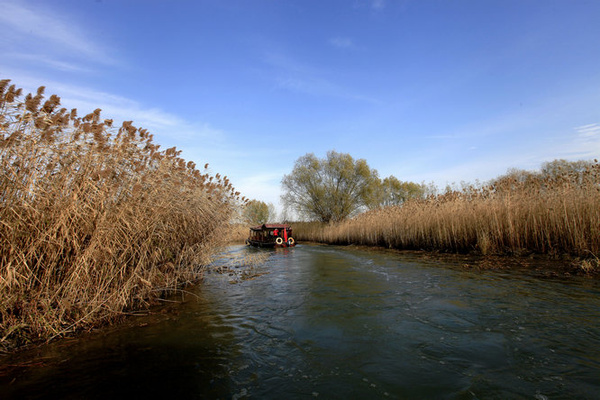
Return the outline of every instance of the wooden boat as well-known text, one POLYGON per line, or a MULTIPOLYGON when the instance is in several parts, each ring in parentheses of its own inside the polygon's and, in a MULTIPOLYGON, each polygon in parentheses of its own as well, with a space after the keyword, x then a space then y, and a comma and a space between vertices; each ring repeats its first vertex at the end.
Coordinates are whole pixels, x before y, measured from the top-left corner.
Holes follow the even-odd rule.
POLYGON ((251 227, 250 228, 249 236, 245 244, 257 247, 291 247, 295 246, 295 241, 292 235, 292 229, 290 225, 286 224, 265 224, 257 226, 251 227))

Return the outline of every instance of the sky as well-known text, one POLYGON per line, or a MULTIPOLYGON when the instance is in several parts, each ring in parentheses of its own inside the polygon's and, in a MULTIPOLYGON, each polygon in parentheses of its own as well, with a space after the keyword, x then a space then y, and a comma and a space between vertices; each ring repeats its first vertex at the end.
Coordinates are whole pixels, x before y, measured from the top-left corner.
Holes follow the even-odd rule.
POLYGON ((296 160, 309 152, 323 158, 330 149, 364 159, 383 178, 392 175, 401 180, 445 186, 465 182, 485 181, 506 173, 509 168, 538 169, 544 161, 561 160, 600 159, 600 0, 77 0, 0 0, 0 79, 9 79, 28 93, 46 85, 46 95, 59 94, 64 108, 77 108, 80 116, 101 107, 103 117, 118 121, 133 120, 135 126, 148 129, 162 148, 176 146, 185 158, 227 177, 244 196, 280 206, 281 178, 292 171, 296 160))

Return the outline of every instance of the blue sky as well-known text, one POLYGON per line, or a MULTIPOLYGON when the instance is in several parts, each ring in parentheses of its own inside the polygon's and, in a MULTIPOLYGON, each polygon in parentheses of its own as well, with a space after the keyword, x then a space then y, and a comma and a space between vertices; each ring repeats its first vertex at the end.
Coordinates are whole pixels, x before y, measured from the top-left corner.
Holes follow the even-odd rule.
POLYGON ((572 160, 600 157, 600 1, 590 0, 289 0, 0 0, 0 76, 31 92, 41 85, 62 98, 63 107, 78 108, 80 115, 101 107, 105 118, 134 121, 134 125, 149 129, 162 148, 178 146, 184 158, 227 176, 245 196, 279 205, 281 178, 292 170, 295 160, 309 151, 322 158, 331 149, 364 159, 384 177, 393 175, 402 180, 437 184, 440 188, 451 182, 489 180, 512 168, 537 169, 542 162, 560 158, 572 160))

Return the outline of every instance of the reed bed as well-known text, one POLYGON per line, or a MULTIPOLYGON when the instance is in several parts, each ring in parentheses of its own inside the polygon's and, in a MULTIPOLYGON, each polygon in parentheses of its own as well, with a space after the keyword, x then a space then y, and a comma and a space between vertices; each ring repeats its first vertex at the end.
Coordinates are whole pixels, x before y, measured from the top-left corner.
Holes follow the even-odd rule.
POLYGON ((77 117, 77 111, 61 108, 59 96, 44 97, 44 88, 26 96, 7 80, 1 80, 0 88, 0 349, 61 336, 114 318, 136 308, 144 307, 162 295, 201 278, 203 271, 225 236, 228 221, 239 198, 227 178, 208 174, 207 164, 201 172, 192 162, 185 162, 175 148, 160 151, 149 133, 126 122, 117 128, 109 120, 101 118, 99 109, 82 117, 77 117))
POLYGON ((492 254, 508 254, 519 255, 533 253, 556 255, 566 254, 592 260, 598 264, 596 255, 600 255, 600 164, 595 160, 576 173, 570 170, 556 171, 552 176, 530 175, 528 179, 515 179, 507 176, 489 185, 477 188, 470 186, 460 191, 452 191, 422 200, 411 200, 400 206, 382 208, 370 211, 338 224, 324 225, 316 222, 294 223, 296 239, 333 244, 379 246, 397 249, 421 249, 463 253, 474 252, 485 255, 492 254))
POLYGON ((229 244, 244 244, 248 238, 249 234, 249 225, 245 224, 235 223, 231 223, 227 236, 227 240, 229 244))

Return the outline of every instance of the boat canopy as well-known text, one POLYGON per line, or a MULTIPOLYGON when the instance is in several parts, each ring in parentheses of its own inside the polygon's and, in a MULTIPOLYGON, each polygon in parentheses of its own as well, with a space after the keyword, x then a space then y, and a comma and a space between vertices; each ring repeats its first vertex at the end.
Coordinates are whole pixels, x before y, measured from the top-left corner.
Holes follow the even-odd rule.
POLYGON ((292 227, 288 224, 262 224, 264 225, 253 226, 255 227, 250 227, 251 230, 258 231, 273 229, 289 229, 292 227))

